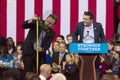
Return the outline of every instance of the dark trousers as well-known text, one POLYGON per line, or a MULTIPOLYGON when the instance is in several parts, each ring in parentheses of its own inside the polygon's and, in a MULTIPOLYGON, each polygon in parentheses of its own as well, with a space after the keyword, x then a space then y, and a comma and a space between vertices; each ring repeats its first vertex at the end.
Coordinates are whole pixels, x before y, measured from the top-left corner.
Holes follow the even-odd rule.
MULTIPOLYGON (((36 72, 36 67, 37 69, 36 65, 37 67, 36 63, 37 65, 37 53, 33 53, 33 55, 28 55, 30 56, 26 55, 23 55, 24 68, 26 72, 36 72)), ((39 69, 41 65, 46 63, 46 52, 39 52, 38 55, 38 71, 39 73, 39 69)))
MULTIPOLYGON (((41 65, 46 63, 46 52, 43 51, 38 53, 38 73, 41 65)), ((37 64, 37 56, 35 56, 35 62, 37 64)), ((37 68, 37 67, 35 69, 37 68)), ((37 66, 37 65, 36 66, 37 66)))
POLYGON ((24 68, 25 72, 35 72, 35 55, 23 55, 24 68))

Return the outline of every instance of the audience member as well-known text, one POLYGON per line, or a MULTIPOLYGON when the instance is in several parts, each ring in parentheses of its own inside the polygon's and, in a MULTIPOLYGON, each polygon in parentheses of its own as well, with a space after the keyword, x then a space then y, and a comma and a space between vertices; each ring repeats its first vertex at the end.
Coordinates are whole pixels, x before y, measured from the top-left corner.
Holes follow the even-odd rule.
POLYGON ((0 68, 13 68, 13 55, 12 54, 8 54, 8 51, 7 46, 1 46, 0 51, 1 52, 0 55, 0 68))
MULTIPOLYGON (((55 35, 55 31, 52 29, 55 24, 56 24, 57 20, 57 16, 55 14, 51 14, 44 20, 40 20, 38 16, 36 15, 35 15, 30 19, 24 22, 23 21, 22 28, 26 29, 30 29, 28 34, 22 46, 23 56, 24 68, 26 72, 33 71, 35 71, 36 66, 35 62, 36 58, 35 60, 36 56, 36 51, 40 52, 39 53, 38 66, 38 67, 42 64, 46 63, 46 50, 48 50, 53 39, 55 35), (36 22, 38 20, 38 44, 36 40, 37 35, 36 34, 37 32, 36 25, 37 27, 36 22)), ((37 69, 36 69, 37 72, 39 70, 37 69)))
POLYGON ((67 80, 65 76, 61 73, 57 73, 53 75, 55 76, 52 77, 52 80, 67 80))
POLYGON ((56 37, 56 41, 61 42, 65 42, 64 36, 63 35, 59 35, 56 37))
POLYGON ((15 51, 15 46, 14 41, 12 37, 9 37, 6 39, 7 43, 8 53, 11 54, 13 54, 15 51))
POLYGON ((6 43, 6 38, 2 36, 0 36, 0 46, 4 45, 8 45, 6 43))
POLYGON ((107 74, 103 75, 103 77, 99 80, 114 80, 113 76, 109 74, 107 74))
POLYGON ((60 42, 59 52, 53 53, 52 60, 51 59, 52 71, 54 73, 56 73, 61 71, 61 66, 62 68, 63 61, 65 61, 65 57, 67 53, 66 50, 66 43, 64 42, 60 42))
POLYGON ((51 72, 51 66, 47 64, 42 64, 40 67, 40 73, 39 78, 42 80, 47 80, 48 77, 49 79, 50 80, 51 77, 52 79, 51 72))
POLYGON ((62 71, 64 75, 65 75, 68 80, 79 80, 79 69, 78 69, 76 64, 74 60, 75 60, 74 57, 74 55, 68 54, 66 56, 66 61, 63 62, 63 64, 62 71))
POLYGON ((25 76, 25 80, 31 80, 32 77, 37 75, 35 74, 37 73, 31 72, 27 72, 25 76))
POLYGON ((67 49, 69 53, 70 51, 69 50, 69 46, 70 44, 73 40, 72 34, 68 34, 66 37, 67 39, 67 49))

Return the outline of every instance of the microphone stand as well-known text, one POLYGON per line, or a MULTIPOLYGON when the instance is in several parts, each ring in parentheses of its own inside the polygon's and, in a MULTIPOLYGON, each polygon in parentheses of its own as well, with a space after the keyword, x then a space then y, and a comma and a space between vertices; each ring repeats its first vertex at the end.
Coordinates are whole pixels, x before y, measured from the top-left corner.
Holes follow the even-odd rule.
POLYGON ((87 34, 83 39, 87 37, 88 36, 93 39, 95 39, 93 37, 89 35, 89 31, 87 31, 87 34))

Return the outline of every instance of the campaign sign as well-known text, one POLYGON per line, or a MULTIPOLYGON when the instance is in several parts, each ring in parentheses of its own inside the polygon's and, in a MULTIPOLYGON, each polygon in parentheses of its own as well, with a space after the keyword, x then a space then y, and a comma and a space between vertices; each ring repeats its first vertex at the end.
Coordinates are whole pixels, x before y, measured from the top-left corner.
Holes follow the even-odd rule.
POLYGON ((81 54, 85 53, 89 53, 102 54, 107 54, 108 52, 108 44, 106 43, 71 43, 69 49, 70 47, 70 53, 80 53, 78 54, 82 53, 81 54))

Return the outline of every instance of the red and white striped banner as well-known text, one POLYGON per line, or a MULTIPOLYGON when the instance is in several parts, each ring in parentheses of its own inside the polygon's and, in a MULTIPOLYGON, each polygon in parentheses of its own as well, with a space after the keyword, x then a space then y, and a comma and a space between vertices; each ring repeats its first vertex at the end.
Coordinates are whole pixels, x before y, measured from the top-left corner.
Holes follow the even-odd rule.
POLYGON ((56 14, 58 17, 58 21, 56 25, 54 27, 55 32, 56 30, 57 35, 60 34, 61 34, 65 36, 68 34, 73 32, 76 25, 79 21, 82 21, 82 19, 84 11, 90 11, 94 13, 95 17, 94 21, 96 21, 102 23, 105 32, 106 38, 107 40, 111 38, 112 38, 114 32, 113 19, 113 4, 114 4, 113 0, 0 0, 0 34, 6 37, 12 36, 15 41, 16 42, 23 41, 25 38, 27 34, 28 30, 26 30, 24 31, 21 27, 21 25, 25 20, 30 18, 35 14, 39 15, 41 19, 45 19, 50 13, 56 13, 56 14))

